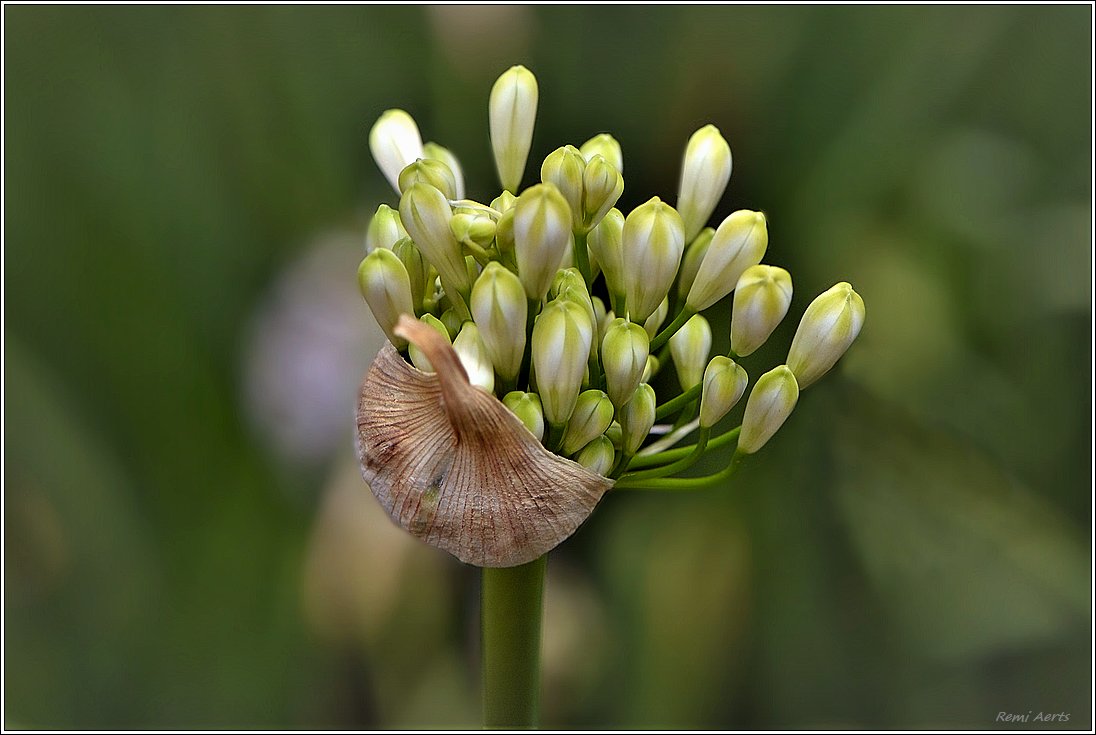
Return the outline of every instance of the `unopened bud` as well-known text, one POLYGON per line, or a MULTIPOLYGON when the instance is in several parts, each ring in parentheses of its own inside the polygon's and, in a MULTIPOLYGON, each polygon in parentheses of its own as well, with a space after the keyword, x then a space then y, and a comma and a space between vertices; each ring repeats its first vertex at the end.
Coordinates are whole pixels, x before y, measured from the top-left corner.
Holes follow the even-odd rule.
POLYGON ((730 147, 714 125, 706 125, 694 133, 689 139, 684 157, 677 204, 677 208, 685 224, 686 241, 690 243, 707 223, 726 188, 731 174, 732 162, 730 147))
POLYGON ((661 365, 657 356, 649 354, 647 359, 640 382, 647 383, 658 374, 661 365))
POLYGON ((669 340, 671 354, 682 390, 688 390, 701 382, 707 364, 712 342, 712 332, 708 321, 699 313, 689 319, 669 340))
POLYGON ((518 277, 499 263, 493 262, 488 264, 474 285, 471 293, 470 308, 496 372, 505 380, 514 380, 519 372, 526 345, 527 302, 524 290, 518 277))
POLYGON ((453 347, 459 358, 467 374, 471 384, 481 388, 490 394, 494 388, 494 369, 477 327, 473 322, 469 321, 464 323, 457 337, 453 342, 453 347))
POLYGON ((566 199, 572 215, 572 227, 580 226, 583 220, 583 174, 586 167, 586 161, 575 147, 567 145, 555 150, 545 158, 541 168, 541 182, 553 184, 566 199))
POLYGON ((830 370, 857 337, 865 321, 865 306, 862 299, 847 282, 841 282, 820 295, 807 307, 792 342, 788 357, 788 365, 794 373, 801 388, 806 388, 830 370))
POLYGON ((599 263, 610 293, 623 295, 625 287, 622 242, 622 235, 625 219, 622 213, 615 208, 610 210, 590 232, 588 236, 588 246, 591 254, 599 263))
POLYGON ((711 243, 715 232, 714 228, 707 227, 703 229, 686 249, 678 275, 678 287, 677 291, 679 299, 683 301, 687 296, 695 280, 696 275, 711 243))
POLYGON ((495 221, 486 215, 472 214, 466 211, 459 213, 455 213, 450 220, 450 229, 457 241, 462 244, 470 244, 480 249, 486 249, 495 238, 497 227, 495 221))
POLYGON ((605 434, 597 437, 589 443, 574 457, 574 461, 594 473, 607 477, 613 468, 615 457, 615 450, 612 442, 605 434))
POLYGON ((358 268, 358 281, 361 292, 376 320, 393 344, 399 349, 403 349, 407 344, 406 340, 395 335, 393 331, 400 314, 414 315, 410 286, 406 269, 395 254, 390 250, 381 248, 374 251, 365 257, 358 268))
POLYGON ((750 455, 763 447, 788 418, 795 406, 799 395, 799 387, 791 370, 785 365, 781 365, 766 373, 757 380, 747 401, 738 442, 738 450, 750 455))
POLYGON ((517 197, 512 193, 508 191, 504 191, 490 203, 491 208, 502 214, 513 208, 516 202, 517 197))
POLYGON ((515 251, 514 222, 515 209, 512 207, 502 213, 499 218, 496 225, 496 245, 500 253, 509 256, 512 262, 513 255, 515 251))
MULTIPOLYGON (((413 364, 422 372, 431 373, 435 371, 426 354, 413 343, 410 343, 408 349, 409 355, 413 364)), ((421 321, 434 329, 445 338, 447 342, 451 342, 451 338, 444 324, 438 318, 433 315, 428 313, 423 315, 420 319, 421 321)))
POLYGON ((466 293, 471 284, 462 252, 449 227, 449 222, 452 215, 451 208, 444 194, 436 188, 422 183, 415 183, 402 195, 400 203, 401 222, 427 261, 437 269, 444 286, 466 293))
POLYGON ((419 131, 414 121, 406 111, 393 109, 384 112, 373 125, 369 137, 370 150, 376 163, 395 190, 400 194, 399 177, 401 171, 416 160, 424 157, 423 147, 419 131))
POLYGON ((730 332, 731 349, 736 355, 747 356, 763 345, 787 313, 791 303, 793 293, 791 276, 785 269, 767 265, 756 265, 747 269, 738 280, 735 291, 730 332))
POLYGON ((704 371, 702 393, 699 417, 701 428, 710 428, 720 421, 737 403, 744 393, 748 383, 748 376, 745 370, 727 357, 721 355, 713 358, 704 371))
POLYGON ((619 420, 622 431, 622 451, 627 455, 632 455, 636 453, 648 435, 654 423, 656 415, 656 397, 655 392, 651 386, 642 382, 636 389, 628 402, 620 409, 619 420))
POLYGON ((447 165, 440 160, 428 159, 420 159, 411 163, 401 171, 398 180, 401 193, 406 193, 411 186, 420 183, 436 188, 443 193, 447 200, 457 199, 456 181, 453 174, 447 165))
POLYGON ((716 230, 704 256, 687 297, 687 304, 695 311, 701 311, 711 306, 733 290, 739 278, 746 269, 761 262, 769 241, 764 213, 740 209, 728 216, 716 230))
POLYGON ((408 236, 401 223, 397 212, 385 204, 381 204, 370 221, 366 235, 366 250, 367 254, 378 248, 392 249, 395 243, 401 239, 408 236))
POLYGON ((571 215, 567 202, 553 184, 541 184, 529 188, 522 193, 514 207, 513 223, 514 249, 518 273, 529 299, 539 301, 545 297, 571 241, 571 215))
POLYGON ((644 322, 643 326, 650 339, 654 339, 660 328, 668 316, 669 306, 668 298, 664 298, 657 308, 644 322))
POLYGON ((535 436, 538 441, 542 440, 544 436, 545 424, 543 410, 540 398, 536 393, 530 393, 519 391, 514 391, 506 394, 503 398, 504 405, 521 420, 525 427, 535 436))
POLYGON ((407 272, 411 291, 413 305, 418 313, 422 304, 426 288, 426 277, 428 268, 421 254, 410 238, 405 236, 393 245, 392 250, 404 266, 407 272))
POLYGON ((630 399, 641 380, 649 356, 649 339, 645 330, 639 325, 622 318, 616 318, 608 327, 602 342, 601 359, 608 395, 614 406, 619 408, 630 399))
POLYGON ((504 189, 515 192, 519 189, 531 143, 539 96, 537 81, 534 75, 522 65, 512 67, 501 75, 492 87, 489 102, 489 121, 491 142, 499 178, 504 189))
POLYGON ((451 151, 436 143, 432 142, 428 142, 423 145, 425 159, 426 158, 440 161, 448 167, 454 179, 455 185, 455 199, 463 199, 465 196, 465 187, 462 167, 461 167, 458 159, 451 151))
POLYGON ((620 144, 609 133, 601 133, 586 141, 579 149, 585 159, 589 163, 595 155, 600 155, 620 173, 623 174, 623 158, 620 144))
POLYGON ((627 308, 630 318, 642 323, 656 310, 669 291, 677 273, 684 247, 684 230, 681 218, 674 208, 655 197, 631 212, 625 220, 622 235, 623 263, 627 308))
POLYGON ((541 396, 545 417, 553 426, 565 426, 573 411, 586 371, 593 333, 593 327, 585 310, 573 301, 559 300, 548 303, 537 319, 533 328, 531 353, 538 392, 541 396))
POLYGON ((602 434, 608 428, 614 417, 614 407, 607 395, 599 390, 588 390, 579 395, 563 436, 560 447, 561 454, 568 456, 573 454, 602 434))
POLYGON ((583 173, 583 202, 580 214, 582 225, 581 232, 587 232, 599 223, 616 204, 624 190, 624 181, 619 171, 601 155, 595 155, 587 164, 583 173))

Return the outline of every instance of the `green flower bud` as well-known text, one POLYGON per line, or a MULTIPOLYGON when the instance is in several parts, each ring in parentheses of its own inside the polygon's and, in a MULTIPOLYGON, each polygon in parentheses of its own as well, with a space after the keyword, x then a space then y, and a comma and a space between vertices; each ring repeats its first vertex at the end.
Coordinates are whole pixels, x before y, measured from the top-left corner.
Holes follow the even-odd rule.
POLYGON ((544 415, 540 397, 535 393, 530 393, 519 391, 514 391, 506 394, 503 398, 504 405, 521 420, 524 425, 539 441, 543 440, 545 427, 544 415))
POLYGON ((564 426, 570 417, 578 397, 586 370, 593 330, 586 311, 576 303, 565 300, 557 300, 548 304, 537 319, 533 328, 531 353, 538 391, 541 397, 546 419, 554 426, 564 426))
POLYGON ((422 183, 435 188, 442 192, 447 200, 456 199, 456 185, 454 175, 444 162, 432 159, 420 159, 411 163, 401 171, 398 180, 401 193, 406 193, 409 188, 415 184, 422 183))
POLYGON ((707 364, 712 343, 712 332, 708 322, 702 315, 698 314, 691 317, 669 340, 671 354, 682 390, 688 390, 701 382, 707 364))
POLYGON ((400 221, 398 213, 387 205, 381 204, 369 223, 366 235, 366 250, 367 254, 378 248, 392 249, 397 241, 408 236, 400 221))
POLYGON ((451 208, 444 194, 437 188, 416 182, 402 195, 400 202, 401 221, 425 259, 437 269, 444 286, 466 293, 471 284, 462 252, 449 227, 449 221, 452 215, 451 208))
POLYGON ((601 359, 608 395, 614 406, 620 408, 628 401, 641 381, 649 353, 649 339, 646 331, 639 325, 622 318, 615 318, 607 329, 601 345, 601 359))
POLYGON ((625 288, 622 241, 622 235, 625 219, 622 213, 615 208, 609 210, 605 217, 588 234, 588 246, 591 254, 599 263, 610 293, 623 295, 625 288))
POLYGON ((518 272, 529 300, 539 301, 544 299, 571 241, 571 219, 570 210, 565 199, 552 184, 541 184, 529 188, 519 196, 513 210, 513 228, 515 255, 518 272))
POLYGON ((841 282, 817 297, 806 309, 791 345, 787 363, 802 389, 808 387, 829 371, 857 337, 865 321, 865 306, 862 299, 847 282, 841 282))
POLYGON ((712 241, 715 232, 714 228, 707 227, 703 229, 686 249, 678 276, 678 296, 682 301, 686 298, 694 282, 696 275, 712 241))
POLYGON ((400 315, 407 314, 414 316, 410 286, 407 272, 397 256, 390 250, 381 248, 374 251, 365 257, 358 268, 358 281, 361 292, 376 320, 393 344, 399 349, 403 349, 408 342, 394 334, 393 330, 400 315))
POLYGON ((466 321, 463 325, 457 337, 453 342, 453 347, 459 358, 467 374, 471 384, 481 388, 490 394, 494 388, 494 372, 493 365, 484 344, 477 326, 471 321, 466 321))
POLYGON ((684 248, 684 231, 681 217, 673 208, 655 197, 631 212, 626 218, 622 233, 622 244, 626 302, 630 318, 642 323, 655 311, 666 296, 675 279, 684 248))
POLYGON ((731 324, 730 339, 732 351, 739 356, 747 356, 763 345, 784 317, 789 309, 793 293, 791 276, 785 269, 767 265, 756 265, 747 269, 738 280, 735 291, 731 324))
POLYGON ((761 449, 782 425, 795 407, 799 393, 799 387, 791 370, 785 365, 781 365, 766 373, 757 380, 747 401, 738 442, 738 451, 751 454, 761 449))
POLYGON ((405 236, 393 245, 392 250, 400 260, 407 272, 412 296, 412 303, 417 313, 421 310, 423 298, 426 290, 426 284, 427 266, 422 256, 411 239, 405 236))
POLYGON ((579 395, 563 436, 560 447, 561 454, 569 456, 574 454, 604 432, 612 422, 614 415, 614 407, 608 396, 600 390, 588 390, 579 395))
POLYGON ((415 161, 424 157, 423 147, 420 134, 416 124, 409 114, 402 110, 392 109, 384 112, 373 125, 369 135, 369 144, 371 152, 376 163, 397 193, 401 192, 398 179, 402 170, 415 161))
POLYGON ((455 194, 454 199, 465 199, 465 188, 463 171, 459 161, 453 153, 439 144, 432 142, 426 142, 423 147, 425 158, 440 161, 446 165, 454 178, 455 188, 455 194))
POLYGON ((579 149, 585 159, 589 163, 595 155, 600 155, 620 173, 623 174, 623 158, 620 144, 609 133, 602 133, 595 136, 583 144, 579 149))
POLYGON ((645 383, 641 383, 629 400, 621 409, 619 415, 619 420, 622 431, 622 451, 627 455, 634 455, 648 435, 655 421, 656 409, 656 399, 655 392, 651 386, 645 383))
MULTIPOLYGON (((413 364, 422 372, 431 373, 435 371, 427 356, 415 344, 410 343, 408 349, 409 355, 413 364)), ((448 341, 451 342, 451 338, 444 324, 438 318, 431 314, 424 314, 419 320, 432 327, 448 341)))
POLYGON ((695 311, 701 311, 711 306, 732 291, 742 273, 748 268, 759 263, 764 255, 768 241, 766 222, 764 214, 747 210, 739 210, 728 216, 718 227, 704 256, 685 302, 695 311))
POLYGON ((654 377, 657 375, 660 369, 660 362, 657 356, 653 355, 648 355, 640 382, 647 383, 654 377))
POLYGON ((458 335, 463 324, 463 319, 457 313, 455 309, 449 308, 444 311, 441 315, 440 320, 445 327, 451 341, 458 335))
POLYGON ((524 290, 518 277, 499 263, 493 262, 488 264, 473 286, 470 302, 471 311, 496 372, 505 380, 514 380, 519 372, 526 345, 527 302, 524 290))
POLYGON ((689 139, 684 157, 677 208, 684 222, 686 241, 692 241, 706 224, 727 187, 732 170, 732 158, 729 145, 714 125, 706 125, 694 133, 689 139))
POLYGON ((600 297, 594 296, 590 299, 593 307, 594 313, 595 324, 597 328, 597 333, 595 338, 599 345, 604 336, 604 329, 607 325, 607 319, 608 313, 603 300, 600 297))
POLYGON ((541 182, 553 184, 566 199, 572 215, 572 226, 577 228, 583 223, 583 174, 586 167, 586 161, 575 147, 567 145, 555 150, 545 158, 541 168, 541 182))
POLYGON ((649 337, 653 340, 668 315, 669 307, 668 298, 664 298, 657 308, 644 322, 643 326, 649 337))
POLYGON ((619 171, 601 155, 595 155, 587 164, 583 173, 583 202, 579 218, 582 223, 582 231, 587 232, 599 223, 616 204, 624 190, 624 181, 619 171))
POLYGON ((502 214, 513 208, 517 199, 515 195, 508 191, 504 191, 490 203, 491 208, 502 214))
POLYGON ((495 238, 497 226, 494 220, 485 215, 472 214, 466 211, 459 213, 455 213, 450 220, 450 229, 458 243, 469 244, 481 249, 487 249, 495 238))
POLYGON ((748 376, 745 370, 727 357, 721 355, 713 358, 704 371, 699 420, 701 428, 710 428, 720 421, 737 403, 744 393, 748 383, 748 376))
POLYGON ((615 450, 612 442, 605 434, 597 437, 589 443, 574 457, 574 461, 592 472, 607 477, 613 468, 615 461, 615 450))
POLYGON ((496 225, 496 244, 499 251, 502 254, 512 255, 515 250, 514 224, 515 209, 511 207, 501 214, 496 225))
POLYGON ((489 102, 489 121, 491 142, 499 178, 504 189, 515 192, 519 189, 531 143, 538 101, 538 86, 535 76, 522 65, 512 67, 501 75, 492 87, 489 102))

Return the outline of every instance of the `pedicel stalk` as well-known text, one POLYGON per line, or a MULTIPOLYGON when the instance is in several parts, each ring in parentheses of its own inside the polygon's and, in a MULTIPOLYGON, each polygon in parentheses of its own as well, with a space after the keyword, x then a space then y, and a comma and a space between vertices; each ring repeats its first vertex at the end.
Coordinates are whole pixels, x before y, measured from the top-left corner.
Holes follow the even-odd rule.
POLYGON ((502 74, 491 91, 488 108, 492 151, 503 191, 488 204, 466 199, 462 170, 454 153, 435 143, 424 143, 410 114, 389 109, 373 125, 369 142, 374 159, 398 196, 398 206, 380 205, 365 235, 366 254, 357 276, 365 301, 390 340, 365 376, 357 408, 357 450, 364 478, 391 518, 410 534, 482 569, 482 672, 484 726, 516 728, 537 726, 541 615, 547 554, 580 527, 608 490, 683 490, 707 487, 731 477, 743 456, 759 451, 789 417, 802 391, 830 370, 859 334, 865 318, 864 302, 848 283, 838 283, 807 306, 785 362, 758 376, 749 392, 741 425, 715 434, 718 424, 748 391, 749 375, 735 360, 753 352, 767 340, 790 308, 793 281, 786 269, 760 264, 769 242, 765 215, 740 209, 712 228, 707 223, 723 195, 731 173, 731 148, 714 125, 703 126, 687 142, 675 206, 655 196, 625 215, 615 207, 624 189, 622 150, 613 136, 602 132, 579 146, 565 145, 548 154, 539 170, 541 180, 522 190, 539 96, 536 79, 528 69, 516 65, 502 74), (706 453, 726 456, 724 468, 705 477, 678 477, 706 453), (672 362, 681 392, 657 397, 650 381, 672 362), (714 323, 700 314, 733 292, 733 317, 714 323), (714 329, 730 335, 731 354, 711 356, 714 329))

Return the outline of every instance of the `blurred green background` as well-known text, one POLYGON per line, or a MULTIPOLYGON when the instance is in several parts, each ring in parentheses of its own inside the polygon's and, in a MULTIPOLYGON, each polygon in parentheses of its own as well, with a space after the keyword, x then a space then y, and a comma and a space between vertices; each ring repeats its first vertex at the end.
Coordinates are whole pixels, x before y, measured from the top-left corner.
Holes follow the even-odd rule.
POLYGON ((353 459, 351 420, 357 383, 381 341, 353 282, 366 222, 377 204, 394 198, 367 151, 368 126, 389 106, 409 109, 425 134, 458 152, 475 198, 496 193, 485 123, 489 84, 513 62, 538 74, 542 96, 532 159, 607 129, 623 143, 627 187, 622 209, 658 194, 673 200, 684 141, 700 125, 714 121, 733 146, 735 172, 716 218, 739 208, 765 209, 770 221, 769 261, 792 271, 797 292, 790 316, 765 349, 745 362, 752 375, 781 360, 802 308, 832 282, 849 279, 868 303, 867 327, 840 369, 804 396, 791 421, 728 487, 687 495, 627 493, 611 497, 550 562, 543 724, 556 727, 776 728, 907 727, 997 728, 997 713, 1068 713, 1067 727, 1091 729, 1091 7, 108 7, 5 7, 4 452, 5 726, 65 728, 374 728, 478 725, 476 573, 394 530, 361 482, 353 459))

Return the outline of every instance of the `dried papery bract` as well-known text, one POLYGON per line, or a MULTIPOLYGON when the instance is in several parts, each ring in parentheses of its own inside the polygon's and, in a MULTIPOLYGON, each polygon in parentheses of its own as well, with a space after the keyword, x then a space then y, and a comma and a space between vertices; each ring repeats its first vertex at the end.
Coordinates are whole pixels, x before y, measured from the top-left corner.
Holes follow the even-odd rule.
POLYGON ((404 315, 394 331, 426 353, 437 373, 427 375, 405 362, 391 344, 386 345, 373 364, 361 389, 357 414, 357 447, 363 475, 376 497, 396 523, 415 536, 473 565, 489 567, 515 566, 538 558, 572 534, 591 512, 613 482, 571 461, 549 453, 500 401, 471 384, 452 347, 432 328, 404 315))

